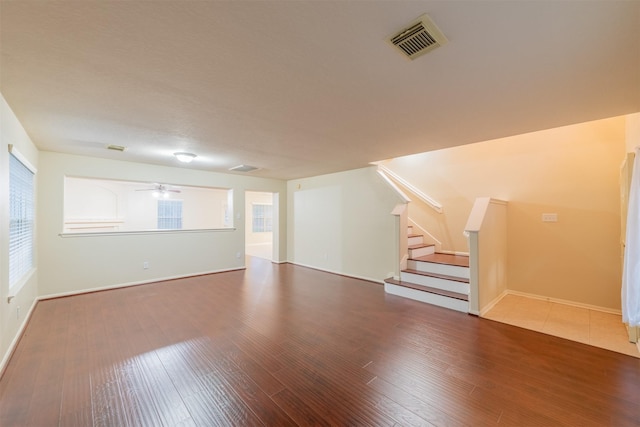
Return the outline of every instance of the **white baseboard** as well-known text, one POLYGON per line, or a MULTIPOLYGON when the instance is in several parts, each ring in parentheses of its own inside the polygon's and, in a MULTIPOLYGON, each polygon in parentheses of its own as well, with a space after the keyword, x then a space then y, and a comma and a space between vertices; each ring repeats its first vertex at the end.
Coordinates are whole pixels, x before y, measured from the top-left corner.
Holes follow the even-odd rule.
POLYGON ((61 293, 44 295, 37 298, 37 300, 45 300, 90 293, 128 287, 172 280, 180 279, 197 276, 226 272, 247 269, 243 265, 242 267, 230 268, 197 273, 193 273, 182 275, 171 276, 146 280, 99 287, 66 292, 61 293))
MULTIPOLYGON (((512 295, 526 297, 556 303, 602 312, 610 314, 622 315, 621 310, 587 304, 573 301, 549 297, 542 296, 518 291, 510 290, 506 290, 505 293, 512 295)), ((501 299, 504 295, 500 297, 501 299)))
POLYGON ((4 355, 0 364, 0 379, 2 377, 10 359, 14 352, 23 334, 25 329, 29 322, 36 305, 37 305, 38 299, 39 298, 35 298, 26 316, 24 317, 23 321, 4 355))
POLYGON ((377 284, 384 284, 384 280, 379 280, 368 277, 354 275, 352 274, 325 269, 315 266, 308 265, 300 263, 289 261, 288 263, 302 267, 308 268, 337 275, 366 281, 373 282, 377 284))
POLYGON ((481 317, 482 317, 489 311, 502 299, 507 295, 509 294, 509 290, 505 290, 499 295, 486 305, 485 308, 481 309, 479 314, 477 314, 481 317))

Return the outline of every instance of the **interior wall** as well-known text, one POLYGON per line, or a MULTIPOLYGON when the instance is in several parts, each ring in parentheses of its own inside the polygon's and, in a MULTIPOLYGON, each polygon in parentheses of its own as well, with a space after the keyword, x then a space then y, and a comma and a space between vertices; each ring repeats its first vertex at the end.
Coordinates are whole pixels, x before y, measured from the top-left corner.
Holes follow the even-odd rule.
POLYGON ((635 148, 640 146, 640 112, 626 116, 626 152, 634 152, 635 148))
POLYGON ((396 246, 395 217, 390 214, 400 199, 376 173, 375 168, 369 167, 363 169, 288 181, 288 256, 289 262, 347 275, 382 282, 385 277, 393 276, 398 256, 394 252, 396 246))
MULTIPOLYGON (((34 303, 37 295, 38 281, 38 269, 26 282, 11 301, 8 301, 9 291, 9 208, 9 158, 8 145, 13 144, 26 159, 37 168, 39 164, 38 151, 2 95, 0 95, 0 232, 0 357, 4 362, 11 345, 24 323, 27 315, 34 303)), ((38 255, 38 246, 36 241, 35 247, 35 262, 37 267, 38 255)), ((36 194, 39 192, 36 178, 36 194)), ((36 211, 40 210, 36 199, 36 211)), ((36 236, 38 231, 36 224, 36 236)))
MULTIPOLYGON (((39 266, 41 280, 39 284, 40 296, 57 295, 85 290, 244 267, 244 191, 249 188, 264 191, 285 193, 287 184, 283 181, 209 172, 177 167, 167 167, 47 152, 40 152, 39 204, 47 208, 40 210, 38 216, 40 257, 39 266), (119 234, 87 236, 62 236, 64 175, 146 182, 166 182, 179 185, 232 188, 234 193, 234 229, 221 231, 210 231, 154 232, 134 234, 119 234), (149 269, 142 268, 147 261, 149 269)), ((279 253, 280 259, 285 260, 286 253, 279 253)), ((286 232, 279 235, 286 242, 286 232)))
POLYGON ((389 161, 384 164, 443 205, 444 213, 436 225, 424 224, 425 228, 443 241, 443 249, 467 251, 468 247, 462 231, 475 198, 487 196, 508 201, 508 288, 516 291, 613 309, 620 309, 620 249, 619 240, 620 218, 619 183, 620 165, 625 153, 625 117, 618 117, 404 157, 389 161), (542 222, 542 213, 558 213, 558 222, 542 222))

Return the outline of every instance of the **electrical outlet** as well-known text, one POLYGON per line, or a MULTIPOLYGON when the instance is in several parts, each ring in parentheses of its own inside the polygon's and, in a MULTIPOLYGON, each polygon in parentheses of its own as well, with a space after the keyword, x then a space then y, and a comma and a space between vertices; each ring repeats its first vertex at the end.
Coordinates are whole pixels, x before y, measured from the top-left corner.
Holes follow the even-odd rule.
POLYGON ((556 222, 558 221, 558 217, 557 213, 543 213, 542 216, 542 221, 545 222, 556 222))
POLYGON ((149 269, 149 263, 148 261, 144 261, 143 264, 143 269, 149 269))
POLYGON ((239 259, 241 258, 241 252, 237 252, 236 254, 236 258, 239 259))

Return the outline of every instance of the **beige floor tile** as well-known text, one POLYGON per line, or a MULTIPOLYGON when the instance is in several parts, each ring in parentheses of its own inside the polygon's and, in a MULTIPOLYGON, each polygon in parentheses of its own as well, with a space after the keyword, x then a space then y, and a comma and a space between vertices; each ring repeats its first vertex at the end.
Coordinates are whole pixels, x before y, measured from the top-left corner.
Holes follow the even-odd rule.
POLYGON ((513 295, 507 295, 487 313, 483 316, 493 320, 584 343, 640 358, 640 352, 635 344, 629 343, 626 328, 621 320, 621 316, 537 299, 513 295))

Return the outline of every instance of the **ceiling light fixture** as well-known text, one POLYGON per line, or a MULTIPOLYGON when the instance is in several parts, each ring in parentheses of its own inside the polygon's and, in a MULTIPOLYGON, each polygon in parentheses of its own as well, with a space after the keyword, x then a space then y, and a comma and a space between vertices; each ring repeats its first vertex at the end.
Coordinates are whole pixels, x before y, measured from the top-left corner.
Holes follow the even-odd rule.
POLYGON ((192 153, 182 152, 178 152, 174 153, 174 155, 179 161, 185 163, 189 163, 193 161, 193 159, 197 157, 196 155, 192 153))

